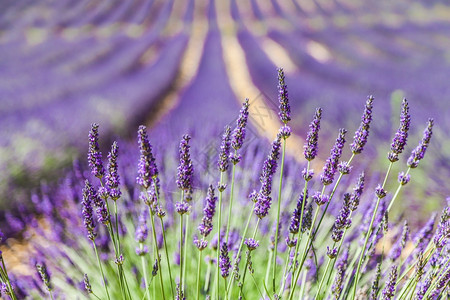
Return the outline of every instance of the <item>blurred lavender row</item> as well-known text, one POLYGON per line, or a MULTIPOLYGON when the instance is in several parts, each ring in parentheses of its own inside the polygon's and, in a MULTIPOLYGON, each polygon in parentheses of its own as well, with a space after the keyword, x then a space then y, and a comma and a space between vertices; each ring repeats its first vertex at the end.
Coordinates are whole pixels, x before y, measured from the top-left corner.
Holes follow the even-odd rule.
MULTIPOLYGON (((276 67, 285 67, 293 115, 298 116, 290 123, 295 135, 306 136, 308 113, 318 106, 335 108, 327 110, 324 128, 355 127, 353 122, 368 94, 375 95, 377 103, 374 111, 397 118, 399 104, 404 96, 411 102, 412 128, 419 128, 432 115, 436 124, 436 138, 430 149, 430 159, 424 170, 435 169, 434 175, 420 179, 442 199, 450 193, 444 179, 450 174, 449 134, 443 128, 450 128, 448 90, 450 10, 445 3, 420 1, 412 5, 405 2, 391 3, 383 2, 369 3, 353 0, 268 1, 160 0, 110 1, 17 1, 5 0, 0 5, 0 128, 0 191, 3 199, 13 190, 19 199, 19 187, 37 186, 45 177, 53 181, 54 170, 68 163, 75 157, 84 157, 85 135, 91 123, 101 123, 103 136, 121 135, 125 139, 130 139, 137 124, 147 121, 156 135, 163 130, 167 140, 178 139, 186 128, 191 127, 194 135, 234 121, 234 112, 245 97, 262 100, 259 105, 261 123, 277 117, 272 113, 277 91, 274 87, 276 67), (240 74, 249 74, 248 90, 235 84, 242 80, 240 74), (243 64, 235 54, 243 54, 243 64)), ((379 122, 372 127, 373 136, 387 140, 398 124, 387 118, 386 122, 379 122)), ((410 140, 419 140, 421 132, 417 131, 411 133, 410 140)), ((374 158, 379 149, 372 145, 374 158)), ((383 160, 387 153, 381 152, 378 156, 383 160)))

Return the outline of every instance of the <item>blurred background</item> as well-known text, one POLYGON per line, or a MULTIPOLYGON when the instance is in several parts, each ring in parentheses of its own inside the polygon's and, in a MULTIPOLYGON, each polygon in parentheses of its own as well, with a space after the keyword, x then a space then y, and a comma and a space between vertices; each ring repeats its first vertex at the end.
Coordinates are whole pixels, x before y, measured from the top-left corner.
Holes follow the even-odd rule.
POLYGON ((178 141, 185 130, 194 133, 193 147, 207 146, 195 144, 195 136, 214 129, 218 138, 224 125, 233 123, 244 99, 249 97, 251 105, 251 135, 273 138, 278 127, 276 67, 284 67, 293 115, 292 126, 297 137, 290 142, 290 154, 301 160, 302 142, 316 106, 324 108, 320 156, 325 159, 339 127, 348 128, 350 140, 358 126, 367 95, 375 96, 374 121, 364 164, 374 171, 386 170, 387 164, 386 154, 397 126, 402 97, 409 99, 412 117, 411 133, 408 146, 402 159, 403 163, 417 144, 429 117, 435 118, 435 134, 423 164, 413 172, 413 183, 408 190, 414 196, 408 206, 436 210, 450 193, 449 181, 450 169, 450 100, 450 5, 443 1, 275 0, 163 0, 2 0, 0 4, 0 210, 15 208, 16 203, 27 203, 31 192, 44 183, 58 180, 74 159, 85 160, 88 144, 87 135, 92 122, 100 123, 100 135, 105 149, 114 138, 136 141, 137 126, 144 123, 151 128, 150 138, 161 144, 169 140, 178 141))

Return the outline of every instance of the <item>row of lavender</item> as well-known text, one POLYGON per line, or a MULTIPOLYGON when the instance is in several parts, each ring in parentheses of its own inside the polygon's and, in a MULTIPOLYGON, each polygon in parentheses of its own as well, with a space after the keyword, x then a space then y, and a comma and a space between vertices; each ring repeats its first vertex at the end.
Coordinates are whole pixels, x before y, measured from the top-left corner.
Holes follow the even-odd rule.
MULTIPOLYGON (((367 143, 371 127, 374 98, 368 96, 360 124, 349 147, 350 157, 343 160, 347 130, 341 129, 319 176, 315 174, 317 160, 322 109, 318 108, 310 125, 303 151, 307 164, 300 164, 285 154, 291 131, 288 124, 291 120, 290 104, 283 71, 279 68, 278 81, 279 117, 283 124, 267 153, 260 142, 245 147, 249 102, 245 100, 234 129, 225 127, 215 164, 201 165, 195 158, 198 153, 191 147, 191 137, 187 134, 182 137, 176 157, 167 152, 167 145, 158 152, 151 145, 145 127, 141 126, 138 132, 139 157, 130 144, 119 152, 118 142, 113 143, 105 166, 99 146, 99 125, 93 124, 89 135, 88 172, 78 167, 58 186, 35 203, 43 218, 26 215, 26 233, 35 247, 30 253, 31 263, 38 271, 30 276, 8 274, 3 257, 1 270, 2 292, 14 299, 51 297, 62 298, 87 293, 90 297, 102 299, 234 299, 238 298, 301 299, 307 297, 345 299, 439 299, 449 294, 450 272, 449 262, 450 212, 448 206, 444 208, 435 228, 437 214, 433 214, 425 226, 411 238, 407 219, 389 220, 389 213, 394 203, 409 201, 402 194, 402 189, 414 182, 414 172, 424 157, 432 136, 434 121, 429 118, 422 138, 407 160, 403 172, 393 177, 392 166, 402 160, 411 124, 408 101, 403 99, 399 127, 394 136, 386 161, 387 171, 380 176, 362 171, 357 162, 367 143), (391 191, 387 189, 388 181, 397 181, 397 188, 391 191)), ((205 143, 214 136, 204 136, 205 143)))

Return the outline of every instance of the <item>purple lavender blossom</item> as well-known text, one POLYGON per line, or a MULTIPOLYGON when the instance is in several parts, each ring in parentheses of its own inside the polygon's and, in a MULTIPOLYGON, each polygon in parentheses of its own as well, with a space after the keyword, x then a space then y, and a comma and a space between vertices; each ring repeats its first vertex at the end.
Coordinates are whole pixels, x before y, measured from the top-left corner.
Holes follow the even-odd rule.
POLYGON ((158 171, 152 151, 152 147, 149 141, 147 133, 145 126, 141 125, 138 130, 138 142, 140 151, 140 155, 138 167, 138 175, 136 179, 137 183, 147 189, 149 188, 154 178, 158 176, 158 171))
POLYGON ((309 129, 304 147, 304 154, 305 158, 309 161, 313 160, 316 156, 318 151, 318 140, 320 127, 320 123, 322 114, 322 110, 321 108, 317 108, 315 112, 314 118, 312 122, 310 123, 309 128, 309 129))
POLYGON ((371 120, 372 122, 372 116, 373 102, 374 98, 371 94, 367 99, 365 107, 364 112, 361 118, 361 123, 358 129, 355 133, 353 143, 349 146, 354 154, 358 154, 362 152, 367 141, 369 133, 370 125, 371 120))
POLYGON ((138 225, 135 232, 135 238, 136 242, 140 243, 144 243, 147 238, 148 234, 148 230, 147 223, 148 212, 146 209, 142 209, 141 213, 140 213, 138 221, 138 225))
POLYGON ((304 215, 302 222, 301 232, 305 232, 307 230, 311 228, 312 224, 312 220, 313 208, 312 204, 309 204, 307 209, 305 214, 304 215))
POLYGON ((180 161, 178 168, 177 181, 177 186, 182 190, 188 192, 192 190, 192 186, 194 169, 190 155, 189 148, 190 150, 189 141, 192 138, 187 134, 183 136, 183 137, 180 143, 179 149, 179 153, 180 161))
POLYGON ((93 293, 89 278, 87 274, 85 273, 83 278, 84 284, 85 289, 88 294, 92 294, 93 293))
POLYGON ((271 152, 268 156, 264 162, 263 169, 262 173, 260 177, 261 187, 257 199, 254 210, 255 214, 261 219, 267 215, 271 205, 272 199, 270 195, 271 194, 272 186, 273 175, 275 174, 277 166, 277 162, 279 158, 281 145, 281 135, 278 134, 276 139, 273 141, 272 145, 271 152))
POLYGON ((259 241, 257 241, 252 238, 247 238, 249 239, 245 239, 244 243, 247 247, 249 251, 252 251, 256 249, 259 245, 259 241))
POLYGON ((388 153, 388 159, 392 162, 398 161, 398 155, 402 153, 407 142, 408 132, 410 125, 411 118, 409 112, 409 108, 407 99, 403 99, 401 112, 400 119, 400 124, 398 129, 392 141, 391 148, 391 152, 388 153))
POLYGON ((387 194, 387 193, 384 188, 383 189, 381 185, 378 185, 375 190, 375 193, 377 197, 381 199, 385 197, 387 194))
POLYGON ((428 121, 427 127, 424 131, 423 137, 419 144, 412 152, 407 162, 407 166, 411 168, 416 168, 418 165, 421 159, 423 159, 426 151, 431 139, 432 135, 432 129, 434 124, 434 120, 430 118, 428 121))
POLYGON ((183 201, 181 202, 177 202, 175 205, 176 211, 181 215, 188 213, 190 209, 190 204, 184 201, 183 201))
POLYGON ((232 135, 231 144, 234 150, 239 150, 242 146, 245 138, 246 132, 246 127, 248 119, 249 111, 248 113, 249 105, 249 100, 250 99, 246 98, 240 111, 239 117, 238 118, 236 122, 236 126, 232 133, 232 135))
POLYGON ((329 199, 329 195, 323 194, 321 192, 317 191, 312 197, 312 200, 319 206, 323 205, 327 203, 328 203, 329 199))
POLYGON ((284 71, 281 67, 277 70, 278 72, 278 99, 280 104, 279 107, 280 110, 279 113, 280 120, 285 124, 287 124, 291 119, 291 114, 288 96, 287 86, 285 83, 285 78, 284 71))
POLYGON ((342 291, 343 285, 343 281, 347 267, 348 261, 349 251, 348 246, 344 251, 342 255, 337 262, 336 267, 336 273, 334 282, 331 289, 334 296, 338 299, 342 291))
POLYGON ((303 206, 304 210, 304 215, 306 215, 307 202, 308 196, 308 190, 306 190, 306 195, 302 192, 299 197, 297 201, 296 207, 293 212, 292 215, 289 230, 290 233, 295 234, 299 232, 300 226, 300 221, 302 209, 303 206))
POLYGON ((409 229, 408 222, 405 220, 401 236, 398 240, 393 246, 388 256, 392 261, 394 261, 399 258, 403 249, 404 249, 409 238, 409 229))
POLYGON ((447 285, 450 280, 450 267, 447 267, 446 271, 444 273, 439 279, 436 284, 429 297, 429 299, 434 299, 440 294, 442 289, 447 285))
POLYGON ((312 169, 308 170, 306 169, 308 168, 304 168, 301 173, 302 174, 302 178, 307 182, 311 180, 313 178, 314 172, 312 169))
POLYGON ((381 263, 378 263, 377 266, 376 271, 373 282, 372 283, 370 296, 370 300, 377 300, 377 296, 379 289, 379 281, 381 277, 381 263))
POLYGON ((219 158, 217 165, 220 172, 225 172, 228 168, 229 164, 229 160, 231 145, 231 129, 228 125, 225 127, 225 131, 222 138, 222 142, 220 147, 219 158))
POLYGON ((433 238, 433 242, 438 249, 440 249, 444 247, 447 242, 447 239, 450 238, 450 207, 445 207, 442 214, 435 234, 433 238))
POLYGON ((332 183, 334 179, 334 176, 337 170, 339 160, 342 154, 342 150, 344 146, 345 140, 345 135, 348 130, 340 129, 338 137, 335 144, 331 150, 330 156, 327 160, 323 168, 323 172, 320 177, 321 181, 324 185, 328 185, 332 183))
POLYGON ((432 282, 432 278, 431 277, 427 277, 424 282, 419 283, 419 285, 418 290, 414 299, 417 300, 423 300, 426 293, 430 287, 432 282))
POLYGON ((338 250, 336 247, 332 248, 331 249, 328 245, 327 247, 327 256, 331 259, 332 259, 336 258, 338 250))
POLYGON ((338 242, 342 239, 344 229, 349 228, 351 224, 350 213, 351 215, 350 205, 351 197, 349 193, 345 193, 344 195, 343 206, 340 211, 336 219, 332 229, 332 237, 333 241, 338 242))
POLYGON ((398 272, 396 264, 391 267, 391 271, 390 271, 388 280, 386 283, 385 287, 382 292, 383 300, 390 300, 394 296, 396 287, 397 274, 398 272))
POLYGON ((184 293, 179 283, 178 283, 176 287, 176 293, 175 300, 186 300, 185 296, 184 298, 184 293))
POLYGON ((403 173, 405 172, 400 172, 398 176, 398 182, 402 185, 406 185, 410 180, 410 175, 408 174, 403 173))
POLYGON ((432 215, 427 222, 422 228, 416 235, 414 239, 414 243, 419 251, 423 250, 425 248, 429 241, 432 237, 433 230, 437 215, 438 214, 434 213, 432 215))
POLYGON ((359 175, 358 181, 354 189, 353 188, 353 192, 351 195, 350 208, 353 212, 354 211, 358 208, 361 196, 363 192, 364 188, 365 177, 365 173, 363 172, 359 175))
POLYGON ((194 245, 198 248, 198 250, 202 251, 203 250, 207 247, 208 243, 209 242, 203 239, 200 240, 196 237, 198 236, 194 236, 194 240, 193 241, 194 245))
POLYGON ((39 263, 41 264, 36 264, 36 268, 41 279, 45 286, 48 291, 52 291, 52 286, 50 280, 50 273, 49 273, 45 264, 46 263, 39 263))
POLYGON ((111 149, 111 151, 108 155, 108 159, 107 172, 105 177, 106 185, 110 198, 115 201, 120 198, 121 194, 120 187, 119 189, 120 181, 118 171, 117 159, 118 153, 118 146, 117 142, 113 142, 111 149))
POLYGON ((82 204, 83 208, 82 212, 84 219, 84 225, 88 233, 87 237, 92 241, 94 241, 96 237, 95 226, 93 215, 92 199, 91 194, 92 187, 88 180, 85 181, 85 186, 83 189, 82 204))
POLYGON ((98 131, 99 125, 95 123, 91 125, 91 129, 89 133, 89 144, 88 157, 89 167, 91 168, 91 172, 95 177, 102 178, 104 174, 104 169, 102 159, 102 154, 99 148, 98 139, 99 139, 98 135, 98 131))
POLYGON ((222 243, 220 255, 219 260, 219 266, 221 270, 221 276, 225 278, 229 276, 229 271, 231 267, 231 264, 230 259, 228 254, 228 250, 227 243, 222 243))
POLYGON ((202 236, 206 237, 209 235, 213 228, 213 217, 214 217, 217 198, 214 193, 214 189, 213 185, 210 185, 208 190, 208 194, 206 200, 205 199, 204 215, 202 219, 202 223, 198 226, 199 231, 202 236))
POLYGON ((292 132, 291 128, 288 126, 286 125, 284 126, 279 129, 279 133, 284 140, 285 140, 289 137, 291 136, 292 132))

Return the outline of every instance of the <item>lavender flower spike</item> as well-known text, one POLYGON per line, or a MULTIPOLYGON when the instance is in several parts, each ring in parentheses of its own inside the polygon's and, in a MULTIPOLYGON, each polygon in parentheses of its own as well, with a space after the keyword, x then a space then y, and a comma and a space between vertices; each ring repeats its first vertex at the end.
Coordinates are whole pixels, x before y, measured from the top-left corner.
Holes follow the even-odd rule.
POLYGON ((119 187, 120 183, 120 179, 118 173, 117 157, 118 155, 118 146, 117 142, 113 142, 112 146, 111 151, 108 155, 107 173, 105 177, 107 190, 111 199, 115 201, 120 198, 121 194, 119 187))
POLYGON ((382 299, 385 300, 391 300, 395 293, 395 289, 397 277, 398 270, 396 265, 395 265, 391 267, 391 271, 390 271, 388 280, 386 283, 385 287, 382 292, 382 299))
POLYGON ((367 141, 369 135, 370 123, 372 119, 373 99, 374 100, 373 96, 369 96, 366 102, 364 112, 361 119, 361 123, 358 129, 355 133, 353 143, 349 146, 354 154, 358 154, 362 152, 367 141))
POLYGON ((398 129, 393 139, 391 146, 391 151, 388 155, 388 159, 392 162, 398 161, 398 155, 402 153, 406 144, 410 125, 411 118, 409 112, 409 108, 407 99, 403 99, 401 112, 400 119, 400 124, 398 129))
POLYGON ((232 135, 231 144, 234 150, 238 150, 242 147, 244 139, 245 139, 246 127, 248 119, 249 111, 248 113, 249 105, 249 100, 250 99, 246 98, 240 111, 240 114, 236 122, 236 127, 233 131, 232 135))
POLYGON ((214 189, 213 185, 210 185, 208 191, 208 195, 205 202, 206 202, 204 209, 204 215, 202 219, 202 222, 198 227, 199 230, 201 235, 205 237, 209 235, 213 228, 213 217, 214 217, 217 198, 214 193, 214 189))
POLYGON ((423 137, 419 144, 412 152, 407 162, 408 167, 412 168, 416 168, 418 165, 421 159, 423 159, 426 151, 431 139, 432 135, 432 129, 434 124, 434 120, 430 118, 428 121, 428 123, 423 135, 423 137))
POLYGON ((95 177, 102 178, 104 174, 104 169, 102 159, 102 154, 100 151, 98 141, 98 131, 99 125, 95 123, 91 125, 91 129, 89 133, 89 144, 88 157, 89 167, 91 168, 91 172, 95 177))
POLYGON ((88 233, 87 237, 92 241, 94 241, 96 237, 95 226, 93 215, 92 199, 90 193, 92 187, 87 179, 85 182, 85 187, 83 188, 82 205, 83 206, 82 213, 84 217, 84 225, 88 233))
POLYGON ((263 166, 263 170, 260 177, 261 187, 259 192, 257 198, 254 210, 255 214, 261 219, 267 215, 270 208, 272 199, 270 195, 271 194, 272 186, 273 175, 275 174, 277 166, 277 162, 279 158, 281 145, 281 136, 282 135, 278 134, 276 139, 272 142, 272 149, 270 154, 266 159, 263 166))
POLYGON ((180 158, 180 162, 178 168, 177 181, 177 186, 181 189, 185 191, 192 191, 193 174, 194 170, 189 150, 190 149, 189 140, 192 138, 187 134, 183 136, 183 137, 180 143, 179 150, 180 158))
POLYGON ((321 108, 317 108, 315 112, 314 118, 312 122, 311 122, 309 126, 309 130, 307 134, 306 142, 304 146, 304 154, 305 158, 309 161, 313 160, 316 157, 318 149, 318 136, 320 128, 320 123, 322 114, 322 110, 321 108))
POLYGON ((281 67, 277 70, 278 72, 278 99, 280 104, 279 107, 280 110, 279 115, 280 118, 283 123, 286 124, 291 120, 291 114, 288 96, 287 86, 285 83, 285 78, 284 71, 281 67))
POLYGON ((145 126, 141 125, 138 130, 138 142, 140 151, 140 155, 138 167, 138 175, 136 179, 137 183, 147 189, 151 186, 152 181, 154 177, 158 176, 158 171, 152 151, 152 147, 149 141, 145 126))
POLYGON ((333 182, 335 174, 337 170, 339 160, 342 154, 342 150, 344 146, 345 142, 345 135, 347 131, 346 129, 340 129, 338 137, 336 140, 335 144, 331 150, 330 155, 325 164, 323 168, 323 172, 320 177, 321 182, 325 185, 329 185, 333 182))
POLYGON ((218 164, 218 168, 220 172, 225 172, 228 168, 229 164, 229 160, 231 144, 231 129, 228 125, 225 127, 225 131, 222 138, 222 142, 220 148, 218 164))
POLYGON ((50 275, 48 271, 47 270, 45 263, 41 263, 43 264, 36 264, 36 267, 42 281, 46 287, 46 288, 48 291, 52 291, 52 286, 50 280, 50 275))
POLYGON ((228 250, 227 243, 223 243, 221 247, 221 249, 219 261, 219 266, 221 270, 221 276, 225 278, 229 276, 229 271, 231 267, 231 264, 230 259, 228 254, 228 250))

